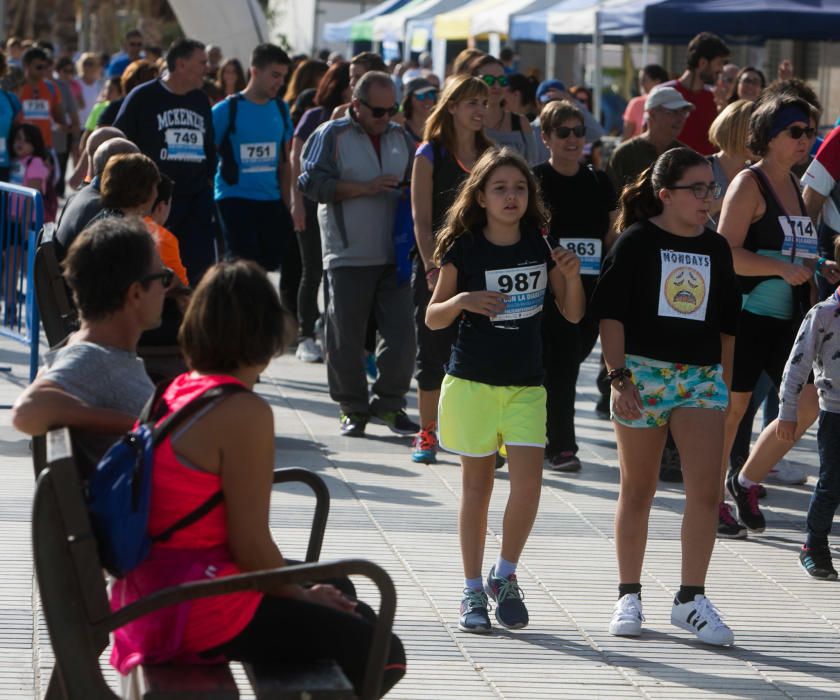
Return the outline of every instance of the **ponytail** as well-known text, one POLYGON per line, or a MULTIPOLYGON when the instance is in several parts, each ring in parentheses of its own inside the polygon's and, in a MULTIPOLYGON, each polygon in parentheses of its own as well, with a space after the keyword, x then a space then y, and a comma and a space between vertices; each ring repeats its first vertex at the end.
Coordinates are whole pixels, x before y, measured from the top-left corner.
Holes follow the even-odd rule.
POLYGON ((635 182, 625 186, 620 197, 619 211, 616 222, 616 231, 623 231, 633 224, 661 214, 663 210, 662 202, 654 191, 652 181, 653 166, 650 166, 637 178, 635 182))

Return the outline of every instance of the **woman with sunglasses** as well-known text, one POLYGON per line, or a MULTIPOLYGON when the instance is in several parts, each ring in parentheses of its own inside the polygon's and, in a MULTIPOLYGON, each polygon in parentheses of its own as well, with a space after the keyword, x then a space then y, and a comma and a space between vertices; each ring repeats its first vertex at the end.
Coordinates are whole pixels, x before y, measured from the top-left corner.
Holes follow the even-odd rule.
MULTIPOLYGON (((747 147, 762 159, 734 178, 725 198, 718 228, 732 247, 735 268, 740 278, 743 303, 736 343, 731 403, 727 417, 724 457, 726 463, 739 424, 745 412, 762 371, 767 373, 777 392, 781 383, 784 366, 793 343, 800 320, 811 305, 812 278, 816 272, 835 285, 840 280, 837 265, 820 257, 817 251, 817 235, 802 199, 797 180, 791 173, 791 168, 807 154, 814 131, 810 124, 815 117, 813 105, 793 95, 773 91, 761 96, 751 118, 747 147)), ((736 503, 739 519, 751 532, 764 532, 765 520, 758 505, 760 483, 789 450, 793 443, 781 441, 776 434, 777 421, 772 421, 761 434, 743 467, 726 478, 726 487, 736 503)), ((801 392, 795 437, 797 441, 816 418, 819 410, 816 390, 810 381, 801 392)))
POLYGON ((441 386, 456 334, 456 324, 442 330, 430 330, 425 322, 426 310, 436 285, 440 270, 434 259, 436 235, 443 226, 461 185, 468 177, 476 161, 492 144, 484 133, 484 120, 489 92, 486 83, 467 74, 460 74, 451 78, 425 126, 424 139, 415 156, 411 184, 412 205, 416 246, 412 278, 417 339, 416 379, 418 384, 418 405, 421 429, 415 438, 412 461, 422 463, 435 463, 437 448, 437 415, 441 386))
POLYGON ((424 78, 418 77, 407 81, 404 86, 404 94, 401 104, 401 111, 404 118, 404 127, 418 146, 423 140, 425 125, 437 102, 438 96, 438 89, 430 82, 424 78))
POLYGON ((504 102, 509 80, 499 59, 489 55, 485 55, 475 60, 470 65, 472 75, 481 79, 489 88, 488 105, 484 123, 486 135, 500 147, 507 146, 512 148, 523 156, 531 166, 537 163, 538 155, 537 145, 532 127, 524 115, 513 113, 507 110, 504 102))
POLYGON ((615 521, 615 536, 619 575, 619 596, 609 628, 611 635, 638 636, 642 630, 641 576, 648 534, 648 521, 657 484, 660 460, 669 428, 681 455, 685 489, 685 507, 681 532, 682 548, 681 583, 671 610, 671 623, 690 632, 709 645, 731 645, 735 637, 705 594, 705 579, 714 544, 718 510, 720 461, 734 342, 740 304, 732 257, 727 242, 706 226, 711 202, 721 191, 704 156, 682 146, 667 151, 622 193, 617 226, 624 231, 605 261, 590 310, 600 321, 601 343, 612 386, 611 410, 619 453, 620 488, 615 521))
MULTIPOLYGON (((533 168, 545 203, 551 214, 550 235, 561 247, 573 250, 581 258, 581 275, 587 298, 591 298, 601 268, 602 258, 612 244, 617 202, 615 191, 606 173, 581 165, 586 132, 583 114, 573 103, 564 100, 549 102, 540 115, 541 136, 550 153, 549 160, 533 168)), ((560 472, 575 472, 581 469, 574 427, 576 388, 580 364, 590 354, 598 336, 598 320, 587 315, 577 324, 569 323, 557 309, 552 299, 547 299, 543 313, 543 361, 545 370, 544 383, 547 394, 547 441, 545 459, 547 468, 560 472)), ((607 381, 598 381, 603 393, 608 395, 609 390, 607 381)))

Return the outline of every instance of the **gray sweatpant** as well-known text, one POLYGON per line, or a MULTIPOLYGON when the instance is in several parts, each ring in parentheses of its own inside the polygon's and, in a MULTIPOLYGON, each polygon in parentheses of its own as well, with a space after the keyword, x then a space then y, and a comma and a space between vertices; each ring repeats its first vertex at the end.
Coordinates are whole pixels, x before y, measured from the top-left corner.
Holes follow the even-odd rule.
POLYGON ((325 335, 327 375, 331 398, 339 404, 342 412, 366 414, 401 410, 406 406, 405 395, 409 389, 414 366, 416 345, 411 286, 407 285, 398 286, 395 265, 342 267, 327 270, 329 301, 326 312, 325 335), (364 361, 365 332, 372 311, 380 338, 376 348, 376 360, 379 376, 372 388, 372 399, 369 400, 364 361))

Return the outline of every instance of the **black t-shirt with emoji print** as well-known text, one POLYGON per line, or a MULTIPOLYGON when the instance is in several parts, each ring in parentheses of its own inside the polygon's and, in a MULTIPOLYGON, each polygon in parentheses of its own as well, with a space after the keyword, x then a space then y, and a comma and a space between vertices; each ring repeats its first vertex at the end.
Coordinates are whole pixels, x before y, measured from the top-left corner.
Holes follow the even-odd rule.
POLYGON ((676 236, 648 221, 642 221, 624 231, 607 257, 590 306, 590 313, 600 319, 613 319, 623 323, 625 336, 625 353, 661 361, 694 365, 712 365, 721 362, 720 334, 735 335, 741 306, 741 298, 728 241, 709 228, 696 237, 676 236))

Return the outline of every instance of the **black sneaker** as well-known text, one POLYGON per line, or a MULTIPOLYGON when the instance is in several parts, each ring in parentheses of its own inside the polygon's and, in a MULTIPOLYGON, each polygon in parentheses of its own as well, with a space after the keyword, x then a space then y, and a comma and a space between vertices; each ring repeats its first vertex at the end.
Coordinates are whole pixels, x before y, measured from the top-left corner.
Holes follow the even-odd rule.
POLYGON ((496 603, 495 616, 500 625, 508 629, 520 629, 526 627, 529 621, 528 611, 523 601, 524 595, 518 584, 516 574, 511 574, 508 578, 496 577, 495 572, 495 564, 489 572, 484 589, 486 594, 496 603))
POLYGON ((491 632, 491 626, 488 609, 489 604, 487 596, 484 591, 476 591, 468 588, 463 590, 463 596, 460 605, 460 614, 458 627, 461 631, 479 634, 485 634, 491 632))
POLYGON ((604 420, 610 420, 611 416, 610 411, 610 400, 608 395, 606 396, 602 395, 595 405, 595 413, 598 418, 604 420))
POLYGON ((580 461, 574 453, 570 451, 566 451, 546 457, 545 464, 551 471, 569 473, 579 472, 582 466, 580 461))
POLYGON ((374 418, 379 422, 387 426, 393 433, 403 436, 412 436, 420 431, 420 425, 410 420, 404 410, 389 412, 379 412, 374 414, 374 418))
POLYGON ((731 473, 726 480, 727 490, 735 501, 737 510, 738 519, 747 527, 749 531, 759 533, 764 532, 766 524, 758 504, 759 496, 759 485, 755 484, 748 489, 743 488, 738 481, 737 475, 731 473))
POLYGON ((717 537, 729 539, 743 539, 747 538, 748 534, 747 528, 736 520, 731 511, 731 507, 728 503, 722 502, 719 506, 719 523, 717 529, 717 537))
POLYGON ((495 462, 494 466, 495 470, 501 469, 505 466, 506 462, 506 457, 502 456, 500 452, 497 452, 495 458, 495 462))
POLYGON ((344 414, 343 412, 340 417, 340 431, 342 435, 349 437, 360 437, 364 436, 366 426, 369 419, 367 415, 358 413, 344 414))
POLYGON ((803 546, 799 556, 799 562, 801 567, 807 574, 813 578, 823 580, 838 580, 838 573, 833 566, 831 553, 827 545, 817 547, 807 548, 803 546))
POLYGON ((671 483, 683 483, 683 478, 679 454, 677 450, 673 448, 665 447, 663 453, 660 464, 660 468, 659 479, 664 482, 671 483))

